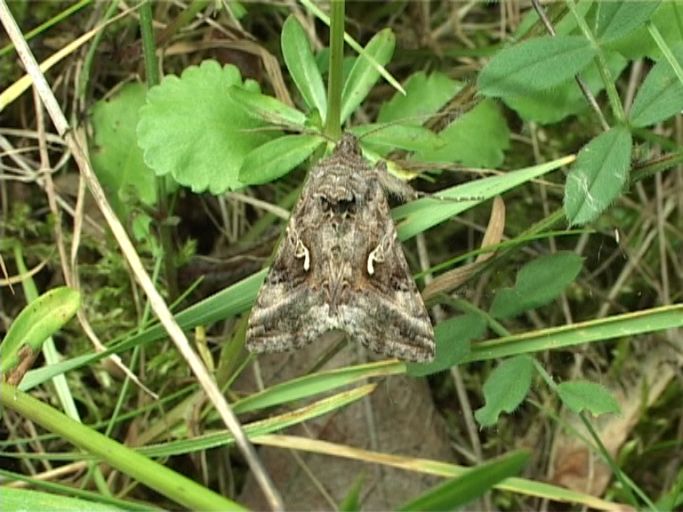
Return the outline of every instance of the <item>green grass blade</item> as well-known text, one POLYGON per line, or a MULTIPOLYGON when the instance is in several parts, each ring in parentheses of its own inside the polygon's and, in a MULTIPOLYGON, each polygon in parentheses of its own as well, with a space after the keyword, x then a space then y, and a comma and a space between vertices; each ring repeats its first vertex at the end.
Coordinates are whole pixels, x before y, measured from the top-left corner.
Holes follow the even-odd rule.
MULTIPOLYGON (((243 426, 245 432, 249 437, 253 437, 268 434, 337 410, 366 396, 374 391, 376 384, 366 384, 317 401, 298 409, 273 416, 243 426)), ((230 432, 224 431, 162 444, 149 446, 140 449, 140 453, 150 457, 165 457, 204 450, 234 443, 234 438, 230 432)))
POLYGON ((115 468, 189 509, 210 510, 244 510, 240 505, 153 461, 133 450, 69 418, 60 412, 11 386, 0 382, 0 404, 19 413, 27 419, 33 421, 48 430, 61 436, 67 441, 96 456, 115 468))
POLYGON ((398 232, 400 240, 406 240, 482 202, 511 189, 570 163, 574 160, 574 156, 567 156, 556 160, 500 175, 473 181, 438 192, 439 199, 433 198, 424 198, 401 206, 392 210, 392 215, 395 220, 402 220, 398 226, 398 232), (465 198, 466 200, 450 201, 450 199, 465 198))
POLYGON ((253 394, 239 401, 232 405, 234 412, 238 414, 298 400, 309 396, 326 392, 338 387, 350 384, 368 378, 403 373, 405 369, 404 365, 394 360, 386 360, 377 362, 336 369, 305 376, 277 384, 258 393, 253 394))
POLYGON ((404 511, 432 511, 451 510, 466 504, 483 495, 499 482, 520 472, 529 460, 529 452, 517 451, 480 465, 461 476, 436 486, 398 509, 404 511))
POLYGON ((473 344, 469 355, 465 357, 463 363, 501 358, 513 355, 557 349, 590 342, 607 340, 620 337, 629 337, 652 332, 683 327, 683 303, 603 318, 575 324, 523 333, 473 344))

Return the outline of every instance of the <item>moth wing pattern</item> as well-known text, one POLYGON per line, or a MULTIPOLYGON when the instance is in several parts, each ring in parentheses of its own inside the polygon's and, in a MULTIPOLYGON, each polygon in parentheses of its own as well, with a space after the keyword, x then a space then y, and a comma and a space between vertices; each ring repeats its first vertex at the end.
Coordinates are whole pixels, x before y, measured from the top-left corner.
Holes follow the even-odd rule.
POLYGON ((423 362, 433 359, 435 349, 432 325, 398 239, 383 186, 386 170, 382 164, 372 169, 361 155, 356 139, 345 136, 331 157, 323 161, 311 170, 302 191, 300 199, 292 214, 268 275, 260 291, 250 317, 247 333, 247 348, 253 352, 273 352, 301 348, 332 329, 340 330, 374 351, 409 361, 423 362))
MULTIPOLYGON (((275 254, 272 265, 260 290, 250 316, 246 338, 248 350, 255 353, 287 351, 300 348, 310 343, 329 329, 320 308, 324 301, 320 292, 310 287, 308 283, 309 277, 300 257, 296 256, 298 242, 305 228, 299 221, 306 206, 305 201, 300 200, 291 215, 284 235, 275 254)), ((309 178, 302 189, 301 198, 306 197, 313 180, 309 178)))
POLYGON ((344 321, 344 330, 352 337, 374 351, 406 361, 423 362, 432 360, 435 352, 434 335, 431 321, 411 273, 393 222, 383 185, 385 168, 379 166, 373 170, 374 176, 368 178, 370 185, 368 192, 367 216, 360 215, 358 231, 368 233, 367 238, 357 237, 368 242, 364 251, 356 251, 357 258, 354 265, 357 274, 353 281, 355 285, 346 305, 341 308, 344 321))

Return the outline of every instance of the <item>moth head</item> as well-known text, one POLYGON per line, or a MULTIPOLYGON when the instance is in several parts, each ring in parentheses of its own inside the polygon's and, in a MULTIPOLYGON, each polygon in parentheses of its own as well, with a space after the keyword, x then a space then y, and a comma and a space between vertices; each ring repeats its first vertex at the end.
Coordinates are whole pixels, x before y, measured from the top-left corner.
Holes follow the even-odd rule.
POLYGON ((357 208, 357 202, 352 193, 350 196, 346 196, 336 197, 328 195, 320 195, 319 198, 321 208, 324 213, 333 215, 334 216, 340 216, 355 215, 357 208))
POLYGON ((334 153, 338 155, 350 155, 361 156, 362 153, 358 139, 354 135, 350 133, 344 133, 341 140, 340 140, 335 148, 334 153))

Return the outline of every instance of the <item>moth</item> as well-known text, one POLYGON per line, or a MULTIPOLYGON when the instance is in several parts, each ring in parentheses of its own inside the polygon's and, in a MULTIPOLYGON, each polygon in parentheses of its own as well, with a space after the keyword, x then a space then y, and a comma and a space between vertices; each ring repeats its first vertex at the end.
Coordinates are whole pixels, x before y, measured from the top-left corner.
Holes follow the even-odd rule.
POLYGON ((358 141, 352 134, 345 134, 331 155, 312 168, 306 180, 299 200, 293 211, 269 272, 250 315, 246 337, 247 349, 256 353, 285 351, 304 347, 330 330, 339 330, 371 349, 387 356, 415 362, 432 361, 435 352, 434 333, 427 311, 410 272, 391 217, 385 189, 391 190, 391 180, 398 180, 389 175, 384 161, 373 167, 363 158, 358 141))

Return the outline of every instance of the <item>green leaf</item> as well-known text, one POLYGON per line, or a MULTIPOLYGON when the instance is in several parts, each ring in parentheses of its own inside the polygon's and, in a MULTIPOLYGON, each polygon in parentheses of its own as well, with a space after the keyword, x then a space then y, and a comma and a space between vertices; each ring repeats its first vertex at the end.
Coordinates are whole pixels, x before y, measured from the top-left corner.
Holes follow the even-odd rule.
POLYGON ((268 142, 256 148, 246 155, 239 173, 239 181, 245 184, 256 184, 267 183, 286 174, 300 164, 314 152, 324 141, 322 137, 315 135, 307 135, 300 134, 283 136, 268 142))
POLYGON ((20 362, 22 349, 26 347, 35 354, 41 347, 44 341, 64 326, 76 313, 80 305, 80 293, 68 287, 58 287, 47 292, 28 304, 19 314, 12 323, 3 341, 0 345, 0 372, 4 373, 13 368, 20 362))
POLYGON ((281 44, 284 59, 291 76, 309 109, 317 109, 323 121, 327 111, 327 98, 321 74, 318 68, 307 37, 304 30, 294 16, 290 15, 285 22, 282 29, 281 44))
POLYGON ((0 489, 0 502, 5 510, 24 511, 35 510, 50 510, 54 511, 58 510, 62 512, 75 511, 109 512, 123 510, 117 507, 86 500, 28 489, 18 489, 2 486, 0 489))
POLYGON ((441 148, 419 151, 415 156, 416 161, 427 162, 460 163, 465 166, 495 168, 502 164, 504 157, 504 151, 509 148, 509 132, 505 118, 494 101, 488 99, 481 102, 473 109, 456 119, 439 134, 445 143, 441 148))
POLYGON ((234 403, 233 409, 236 414, 240 414, 296 401, 318 394, 327 393, 336 388, 374 377, 393 375, 403 372, 403 364, 392 360, 384 360, 376 362, 339 368, 306 375, 276 384, 259 392, 250 395, 234 403))
POLYGON ((427 363, 407 363, 407 373, 414 377, 421 377, 442 371, 458 364, 470 353, 471 341, 482 336, 486 328, 486 320, 481 314, 469 313, 464 315, 450 318, 437 324, 434 329, 436 346, 436 355, 434 361, 427 363))
POLYGON ((618 413, 620 410, 618 403, 609 391, 601 385, 596 383, 579 380, 563 382, 557 386, 560 398, 567 407, 577 414, 585 410, 587 410, 596 416, 601 414, 610 413, 618 413))
POLYGON ((475 411, 475 418, 482 427, 493 426, 498 420, 499 415, 503 412, 511 413, 517 408, 527 395, 531 384, 533 369, 533 360, 527 356, 517 356, 512 358, 505 360, 494 369, 487 379, 483 387, 485 406, 475 411))
MULTIPOLYGON (((546 90, 533 92, 533 94, 522 96, 506 96, 502 99, 510 108, 514 110, 526 121, 532 121, 544 124, 549 124, 558 122, 573 114, 578 114, 586 111, 590 108, 580 89, 573 79, 546 90)), ((604 82, 599 72, 597 64, 593 61, 581 74, 581 78, 588 88, 595 96, 604 89, 604 82)), ((616 51, 605 51, 605 58, 607 62, 607 66, 613 76, 618 77, 629 62, 616 51)))
POLYGON ((580 151, 571 171, 568 175, 565 188, 564 209, 570 225, 584 224, 597 218, 621 192, 628 175, 631 159, 632 138, 628 129, 622 126, 616 126, 592 140, 580 151))
MULTIPOLYGON (((363 55, 359 55, 356 59, 342 91, 341 122, 343 124, 365 98, 380 76, 380 73, 376 65, 363 55)), ((384 66, 389 62, 393 54, 395 43, 395 38, 391 30, 387 28, 376 34, 365 47, 365 52, 376 61, 378 65, 384 66)))
POLYGON ((349 131, 361 139, 362 143, 377 153, 384 155, 395 150, 402 150, 411 151, 435 149, 442 147, 445 143, 441 137, 427 128, 418 125, 397 123, 390 124, 365 124, 351 128, 349 131))
POLYGON ((482 94, 493 97, 526 95, 555 86, 572 78, 591 63, 596 51, 585 38, 578 36, 544 36, 519 43, 500 51, 481 72, 478 79, 478 87, 482 94))
POLYGON ((487 462, 467 471, 464 475, 447 481, 429 490, 425 493, 399 508, 402 511, 437 511, 454 510, 467 504, 488 492, 494 486, 506 478, 512 477, 520 473, 529 460, 529 454, 525 451, 517 451, 487 462))
MULTIPOLYGON (((631 124, 637 127, 645 127, 662 121, 682 111, 683 107, 683 85, 676 75, 670 64, 663 58, 650 71, 639 89, 630 112, 631 124)), ((670 48, 676 60, 683 66, 683 43, 680 42, 670 48)))
POLYGON ((580 272, 582 265, 582 258, 573 252, 561 251, 556 253, 542 256, 524 265, 518 274, 514 288, 502 288, 497 292, 489 313, 496 318, 502 319, 516 316, 527 310, 536 308, 546 304, 559 296, 574 280, 580 272))
POLYGON ((569 156, 557 160, 510 172, 505 174, 472 181, 453 187, 439 191, 438 198, 423 198, 400 206, 392 210, 392 216, 395 220, 404 219, 397 226, 399 237, 404 241, 470 208, 519 185, 558 168, 572 160, 569 156), (453 197, 457 201, 449 201, 453 197))
POLYGON ((644 24, 658 7, 661 1, 657 0, 647 0, 641 1, 630 0, 618 2, 598 2, 596 36, 599 42, 604 44, 627 35, 644 24))
MULTIPOLYGON (((661 52, 656 43, 650 35, 645 22, 634 31, 625 36, 611 42, 606 46, 610 49, 618 51, 630 60, 636 60, 644 57, 648 57, 654 60, 660 60, 662 56, 661 52)), ((658 8, 651 17, 651 21, 657 28, 662 35, 665 41, 680 41, 683 37, 680 20, 683 15, 683 0, 668 0, 660 3, 658 8)))
POLYGON ((259 130, 264 124, 247 115, 230 93, 231 86, 241 86, 253 92, 258 92, 258 84, 252 81, 243 83, 238 69, 232 65, 221 67, 216 61, 205 61, 199 66, 191 66, 184 71, 181 77, 168 76, 157 86, 148 91, 147 104, 140 109, 140 120, 137 127, 138 142, 144 153, 145 162, 159 175, 171 173, 178 183, 189 187, 195 192, 209 191, 214 194, 243 187, 237 176, 244 158, 250 151, 275 137, 276 133, 259 130))
POLYGON ((421 125, 426 117, 435 113, 442 107, 462 88, 461 84, 453 80, 443 73, 436 72, 429 75, 421 71, 410 75, 404 85, 405 95, 397 92, 387 101, 381 105, 377 119, 379 123, 386 123, 399 121, 405 124, 411 121, 415 124, 421 125))
POLYGON ((296 129, 304 127, 306 122, 306 115, 298 110, 287 105, 281 102, 274 97, 251 91, 238 86, 231 86, 229 92, 232 100, 241 107, 246 114, 253 119, 274 125, 279 125, 296 129))
POLYGON ((125 84, 111 99, 97 101, 92 110, 92 121, 94 136, 90 151, 93 169, 107 192, 110 200, 120 218, 126 218, 127 210, 124 199, 133 191, 142 202, 148 205, 154 204, 156 200, 156 178, 154 172, 144 163, 142 150, 137 146, 136 128, 139 110, 145 103, 146 88, 140 84, 125 84))

